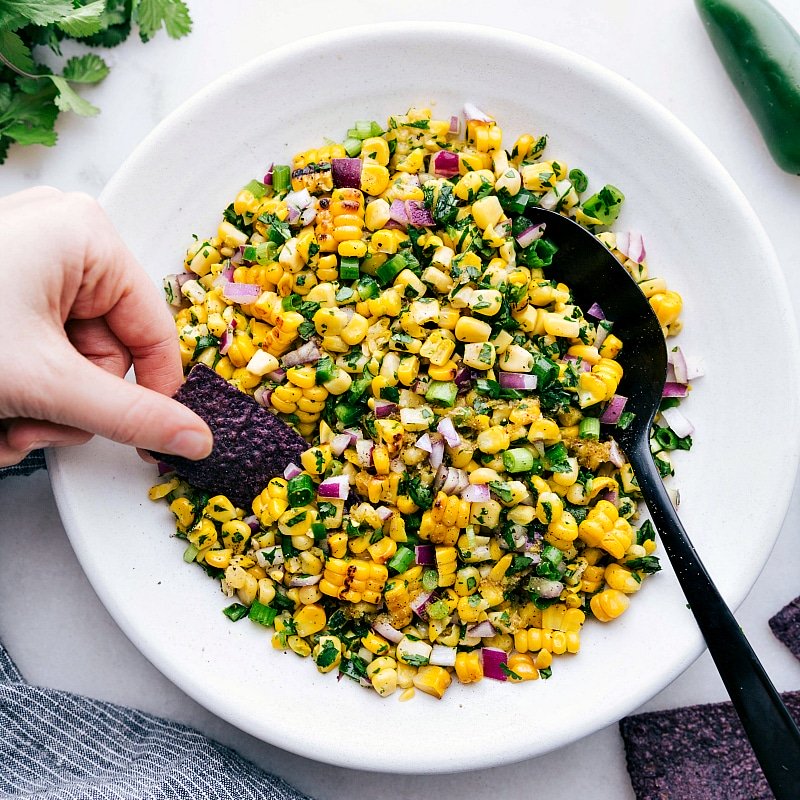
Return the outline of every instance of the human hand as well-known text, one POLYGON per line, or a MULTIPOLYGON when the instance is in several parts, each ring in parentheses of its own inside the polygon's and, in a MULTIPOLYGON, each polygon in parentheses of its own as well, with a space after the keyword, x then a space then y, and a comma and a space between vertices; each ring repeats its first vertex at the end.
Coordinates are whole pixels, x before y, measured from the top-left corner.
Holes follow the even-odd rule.
POLYGON ((3 279, 0 314, 6 325, 5 346, 0 348, 0 466, 17 463, 33 448, 84 443, 95 433, 118 442, 195 459, 206 457, 212 448, 212 435, 206 424, 190 410, 170 398, 182 382, 182 371, 174 324, 160 294, 125 245, 96 201, 83 194, 65 194, 49 187, 39 187, 0 198, 0 273, 3 279), (133 363, 138 385, 122 379, 133 363))

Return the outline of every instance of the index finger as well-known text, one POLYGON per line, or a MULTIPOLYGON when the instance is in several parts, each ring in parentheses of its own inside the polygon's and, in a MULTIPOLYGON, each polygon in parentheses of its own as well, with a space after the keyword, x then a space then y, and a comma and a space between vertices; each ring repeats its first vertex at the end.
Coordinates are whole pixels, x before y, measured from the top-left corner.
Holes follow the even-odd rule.
POLYGON ((183 377, 179 350, 174 322, 163 298, 145 271, 123 241, 100 206, 91 201, 92 208, 91 221, 92 235, 87 238, 84 256, 85 271, 82 283, 72 309, 72 317, 88 319, 104 316, 113 333, 130 352, 137 381, 141 385, 164 394, 172 395, 180 385, 183 377))

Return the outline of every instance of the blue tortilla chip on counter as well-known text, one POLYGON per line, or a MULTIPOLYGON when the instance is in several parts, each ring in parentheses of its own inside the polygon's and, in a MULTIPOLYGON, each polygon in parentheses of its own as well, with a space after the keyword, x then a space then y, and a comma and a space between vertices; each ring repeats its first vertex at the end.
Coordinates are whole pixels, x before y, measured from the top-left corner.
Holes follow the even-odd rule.
POLYGON ((800 659, 800 596, 789 603, 769 620, 769 626, 774 634, 792 653, 796 658, 800 659))
POLYGON ((191 484, 215 494, 223 494, 238 506, 249 510, 253 499, 263 490, 271 478, 281 476, 289 462, 299 463, 300 455, 310 446, 301 436, 274 414, 257 403, 253 398, 237 389, 204 364, 194 366, 174 398, 195 412, 209 425, 214 437, 214 444, 211 454, 203 460, 195 461, 164 453, 151 453, 154 457, 172 467, 179 476, 191 484))
MULTIPOLYGON (((624 743, 628 771, 637 800, 769 800, 773 797, 732 704, 723 702, 639 714, 623 718, 619 724, 624 743)), ((782 693, 782 698, 794 719, 800 723, 800 691, 782 693)))

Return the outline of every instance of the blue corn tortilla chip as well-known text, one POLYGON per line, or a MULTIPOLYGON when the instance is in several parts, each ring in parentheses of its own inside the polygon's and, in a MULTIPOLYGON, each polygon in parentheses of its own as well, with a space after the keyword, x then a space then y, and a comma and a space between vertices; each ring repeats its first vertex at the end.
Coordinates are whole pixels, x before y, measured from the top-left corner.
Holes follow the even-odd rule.
POLYGON ((281 476, 289 462, 299 463, 300 455, 310 446, 301 436, 271 412, 261 406, 248 395, 238 390, 206 366, 199 364, 194 366, 174 398, 195 412, 209 425, 214 437, 212 453, 203 460, 194 461, 170 454, 152 453, 154 457, 172 467, 180 477, 197 487, 215 494, 223 494, 238 506, 249 510, 253 499, 262 491, 272 477, 281 476))
POLYGON ((789 603, 769 620, 769 626, 774 634, 792 653, 796 658, 800 659, 800 596, 789 603))
MULTIPOLYGON (((619 724, 624 743, 628 771, 637 800, 771 800, 773 797, 731 702, 724 702, 645 713, 623 718, 619 724)), ((800 723, 800 692, 786 692, 781 695, 792 717, 800 723)))

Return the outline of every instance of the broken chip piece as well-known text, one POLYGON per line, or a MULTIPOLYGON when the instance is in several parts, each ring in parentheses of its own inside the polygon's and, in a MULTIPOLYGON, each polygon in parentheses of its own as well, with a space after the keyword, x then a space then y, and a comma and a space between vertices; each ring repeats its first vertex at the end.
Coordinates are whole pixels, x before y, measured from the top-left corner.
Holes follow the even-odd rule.
POLYGON ((193 485, 213 493, 225 495, 239 506, 248 509, 252 501, 263 489, 271 478, 282 475, 287 465, 292 462, 299 463, 300 456, 308 447, 308 443, 296 432, 276 416, 203 364, 194 366, 174 398, 195 412, 209 425, 215 440, 209 457, 196 461, 169 454, 151 453, 160 461, 174 468, 178 475, 193 485))
MULTIPOLYGON (((624 743, 628 770, 637 800, 700 800, 724 797, 728 800, 748 800, 772 796, 740 721, 730 701, 639 714, 623 718, 619 724, 624 743)), ((785 692, 781 696, 794 720, 800 720, 800 692, 785 692)))
POLYGON ((773 633, 782 643, 786 645, 795 657, 800 659, 800 596, 789 603, 769 620, 769 625, 773 633))

